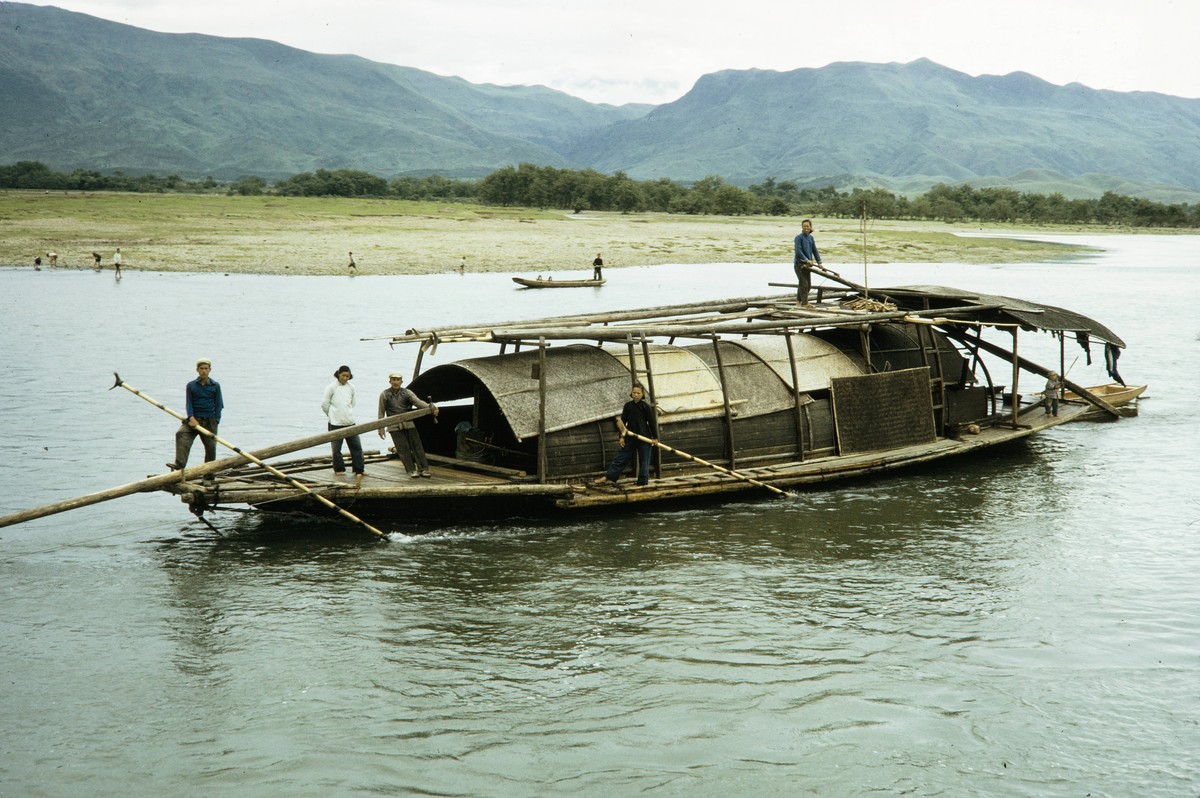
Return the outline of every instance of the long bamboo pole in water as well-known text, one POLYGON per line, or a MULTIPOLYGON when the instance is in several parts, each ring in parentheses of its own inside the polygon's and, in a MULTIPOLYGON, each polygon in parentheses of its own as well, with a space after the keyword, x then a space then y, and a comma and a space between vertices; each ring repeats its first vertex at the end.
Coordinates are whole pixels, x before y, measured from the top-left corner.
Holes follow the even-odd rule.
MULTIPOLYGON (((249 454, 215 433, 197 424, 193 428, 204 436, 212 438, 216 442, 242 456, 315 499, 320 503, 347 519, 362 526, 373 534, 380 538, 386 539, 385 533, 321 495, 302 483, 270 465, 253 454, 249 454)), ((186 424, 186 417, 162 404, 123 381, 114 373, 115 381, 114 387, 121 387, 186 424)), ((358 474, 357 483, 361 484, 362 475, 358 474)))
POLYGON ((646 437, 628 430, 625 434, 663 450, 679 455, 693 461, 754 485, 764 488, 782 496, 790 496, 787 492, 731 469, 726 468, 665 444, 660 441, 646 437))
MULTIPOLYGON (((254 462, 249 456, 266 459, 328 443, 339 438, 370 432, 401 421, 415 419, 430 412, 428 408, 319 434, 286 442, 186 469, 188 479, 195 479, 254 462)), ((159 490, 181 481, 181 472, 171 472, 153 477, 0 517, 0 528, 138 493, 159 490)))

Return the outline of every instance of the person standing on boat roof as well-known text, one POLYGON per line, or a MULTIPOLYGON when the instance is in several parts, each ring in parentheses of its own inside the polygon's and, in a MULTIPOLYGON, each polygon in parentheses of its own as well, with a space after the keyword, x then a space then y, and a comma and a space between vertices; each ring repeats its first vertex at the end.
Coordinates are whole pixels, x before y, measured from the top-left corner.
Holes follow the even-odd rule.
POLYGON ((593 262, 593 280, 598 280, 602 279, 602 273, 603 261, 600 253, 597 253, 597 255, 593 262))
POLYGON ((657 440, 657 426, 654 408, 644 398, 644 388, 635 382, 630 392, 630 401, 625 403, 621 416, 616 419, 620 448, 606 472, 605 475, 595 480, 593 484, 616 483, 630 461, 636 455, 638 459, 637 484, 641 486, 648 485, 652 445, 626 434, 631 432, 657 440))
MULTIPOLYGON (((386 429, 392 438, 397 454, 402 460, 410 477, 430 477, 427 459, 420 436, 412 420, 406 420, 386 429)), ((389 387, 380 394, 378 404, 378 419, 409 412, 415 409, 431 408, 434 416, 438 415, 438 407, 420 399, 416 394, 403 386, 403 375, 398 372, 392 372, 389 376, 389 387)), ((381 438, 385 438, 385 430, 381 428, 378 433, 381 438)))
MULTIPOLYGON (((348 382, 354 377, 348 365, 341 365, 334 374, 335 380, 326 388, 321 406, 328 420, 327 430, 331 431, 355 425, 354 411, 355 403, 355 390, 348 382)), ((342 444, 344 440, 350 452, 353 473, 356 475, 356 484, 360 484, 365 473, 365 469, 362 445, 358 435, 351 435, 331 441, 333 468, 334 474, 345 475, 345 465, 342 454, 342 444)))
POLYGON ((215 439, 199 432, 200 427, 216 435, 223 408, 223 397, 220 384, 211 378, 211 361, 205 357, 196 361, 197 378, 187 383, 185 390, 186 417, 175 435, 175 460, 167 465, 173 470, 181 470, 186 466, 194 440, 201 435, 205 454, 204 462, 210 462, 216 460, 217 446, 215 439))
POLYGON ((808 296, 811 286, 811 267, 822 265, 822 260, 812 233, 812 221, 806 218, 802 223, 802 231, 794 238, 794 270, 798 280, 797 301, 804 307, 811 307, 808 301, 808 296))

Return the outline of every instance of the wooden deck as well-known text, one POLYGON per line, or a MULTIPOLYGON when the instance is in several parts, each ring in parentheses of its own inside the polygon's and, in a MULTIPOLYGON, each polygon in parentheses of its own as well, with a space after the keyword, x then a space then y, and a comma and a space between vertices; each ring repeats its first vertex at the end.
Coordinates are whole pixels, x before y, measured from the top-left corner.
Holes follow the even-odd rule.
MULTIPOLYGON (((701 496, 766 491, 736 477, 699 466, 638 486, 630 476, 613 486, 591 486, 591 478, 579 482, 541 484, 524 473, 430 455, 430 478, 411 478, 400 461, 378 452, 367 452, 364 482, 356 488, 354 474, 334 475, 329 456, 273 464, 278 469, 340 505, 353 508, 356 513, 379 518, 406 512, 403 508, 436 502, 444 513, 446 501, 459 501, 464 511, 477 502, 530 505, 560 511, 669 500, 701 496)), ((982 429, 977 433, 889 450, 817 457, 811 459, 736 469, 739 473, 778 488, 816 484, 897 469, 964 454, 1023 438, 1054 426, 1083 419, 1091 408, 1088 404, 1067 402, 1060 405, 1060 416, 1048 416, 1040 406, 1023 407, 1016 429, 1010 422, 982 429)), ((179 482, 166 488, 187 503, 205 510, 244 504, 263 510, 322 512, 310 496, 254 465, 247 465, 222 472, 209 481, 179 482)))

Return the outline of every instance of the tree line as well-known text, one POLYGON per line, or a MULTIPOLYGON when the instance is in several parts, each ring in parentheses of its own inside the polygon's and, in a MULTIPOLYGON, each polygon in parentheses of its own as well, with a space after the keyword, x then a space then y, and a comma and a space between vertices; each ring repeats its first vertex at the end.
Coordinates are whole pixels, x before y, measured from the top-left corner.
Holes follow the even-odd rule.
POLYGON ((177 176, 129 176, 119 172, 107 176, 94 171, 55 172, 39 161, 24 161, 0 167, 0 188, 148 192, 222 192, 235 195, 366 197, 434 201, 470 201, 485 204, 584 211, 655 212, 736 216, 741 215, 813 216, 855 218, 865 213, 875 219, 1091 224, 1123 224, 1142 227, 1200 228, 1200 204, 1165 204, 1108 191, 1098 198, 1068 199, 1062 194, 1021 193, 1011 189, 939 184, 912 199, 880 188, 839 191, 832 185, 814 189, 774 178, 743 188, 711 175, 688 185, 667 179, 635 180, 620 171, 610 176, 590 169, 576 170, 523 164, 501 168, 478 180, 453 179, 438 175, 396 177, 389 180, 361 170, 319 170, 297 174, 271 183, 259 176, 247 176, 222 184, 211 177, 192 182, 177 176))

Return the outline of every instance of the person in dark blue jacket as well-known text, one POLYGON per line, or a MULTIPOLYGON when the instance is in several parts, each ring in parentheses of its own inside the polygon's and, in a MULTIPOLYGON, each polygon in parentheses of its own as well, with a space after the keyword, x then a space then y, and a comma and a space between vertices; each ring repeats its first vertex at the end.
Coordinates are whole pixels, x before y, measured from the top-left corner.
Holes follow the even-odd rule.
POLYGON ((657 424, 654 408, 644 400, 644 388, 639 384, 634 384, 630 392, 630 401, 625 403, 621 415, 616 421, 620 436, 619 441, 620 448, 604 476, 597 479, 594 484, 616 483, 630 461, 636 455, 638 459, 638 471, 637 484, 642 487, 648 484, 651 459, 651 445, 626 434, 630 432, 657 440, 657 424))
POLYGON ((808 218, 802 221, 802 232, 795 237, 794 244, 794 268, 798 281, 797 301, 804 307, 811 307, 808 301, 808 296, 811 286, 811 267, 822 265, 822 260, 812 233, 812 222, 808 218))
MULTIPOLYGON (((174 462, 167 465, 175 471, 185 468, 195 437, 203 434, 196 428, 201 427, 216 435, 223 407, 223 400, 220 384, 210 378, 211 360, 201 357, 196 364, 197 378, 188 383, 185 390, 187 417, 175 434, 176 450, 174 462)), ((203 436, 203 444, 206 463, 216 459, 217 443, 211 436, 203 436)))

